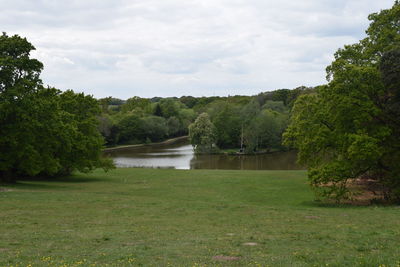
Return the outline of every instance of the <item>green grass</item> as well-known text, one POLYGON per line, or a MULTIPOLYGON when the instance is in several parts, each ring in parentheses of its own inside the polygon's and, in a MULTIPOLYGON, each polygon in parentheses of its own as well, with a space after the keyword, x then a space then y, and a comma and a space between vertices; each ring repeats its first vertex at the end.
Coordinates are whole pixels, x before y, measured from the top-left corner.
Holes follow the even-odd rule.
POLYGON ((0 193, 0 266, 93 266, 166 266, 380 266, 400 266, 400 208, 395 206, 387 207, 372 206, 364 207, 323 205, 313 201, 313 195, 306 182, 306 173, 302 171, 218 171, 196 170, 191 171, 148 169, 118 169, 106 174, 100 171, 87 175, 78 174, 66 180, 23 182, 14 185, 2 186, 12 190, 0 193), (239 257, 236 261, 217 260, 212 257, 220 255, 239 257), (245 246, 247 242, 257 243, 257 246, 245 246))

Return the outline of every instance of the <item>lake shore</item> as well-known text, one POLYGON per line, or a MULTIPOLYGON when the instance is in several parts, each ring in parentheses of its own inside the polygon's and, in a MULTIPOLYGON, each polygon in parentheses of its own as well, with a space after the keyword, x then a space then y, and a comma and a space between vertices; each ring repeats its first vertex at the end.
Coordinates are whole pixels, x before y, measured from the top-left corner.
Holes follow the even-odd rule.
POLYGON ((164 141, 155 143, 142 144, 124 145, 117 146, 113 147, 108 147, 103 149, 103 152, 107 152, 119 150, 134 148, 139 148, 147 146, 160 145, 168 145, 183 141, 188 139, 188 136, 180 136, 182 137, 171 138, 173 139, 168 139, 164 141))

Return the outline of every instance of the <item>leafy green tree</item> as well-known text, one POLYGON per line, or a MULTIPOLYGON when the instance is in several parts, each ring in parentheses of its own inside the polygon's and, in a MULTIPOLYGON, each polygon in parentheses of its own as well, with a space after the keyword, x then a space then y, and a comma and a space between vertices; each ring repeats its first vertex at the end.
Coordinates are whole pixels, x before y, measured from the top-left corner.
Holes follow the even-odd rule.
POLYGON ((283 150, 281 143, 282 138, 282 134, 287 125, 287 115, 266 109, 262 111, 255 117, 251 121, 247 128, 245 129, 244 134, 245 151, 249 153, 254 152, 261 149, 263 150, 270 151, 273 149, 283 150))
POLYGON ((179 134, 182 135, 187 135, 188 133, 188 128, 191 123, 196 119, 196 113, 191 109, 185 108, 183 108, 179 110, 178 117, 180 125, 179 134))
POLYGON ((358 43, 346 46, 336 52, 334 62, 327 68, 329 84, 318 88, 317 93, 300 96, 294 106, 291 123, 285 134, 286 143, 295 147, 299 150, 299 160, 308 166, 308 174, 311 183, 318 193, 339 200, 350 195, 349 180, 367 178, 374 181, 384 188, 385 197, 394 201, 400 201, 400 117, 396 110, 399 104, 398 92, 399 56, 398 50, 400 43, 400 3, 396 1, 393 8, 369 15, 371 23, 367 31, 368 36, 358 43))
POLYGON ((174 116, 172 117, 170 117, 167 121, 168 132, 168 136, 172 137, 173 136, 178 136, 179 132, 180 133, 182 126, 178 118, 174 116))
POLYGON ((240 147, 241 135, 243 121, 242 120, 240 112, 240 107, 233 104, 227 103, 223 103, 220 108, 223 109, 215 114, 213 117, 212 121, 215 127, 215 131, 217 140, 217 146, 221 148, 235 148, 240 147))
POLYGON ((125 115, 124 115, 122 119, 117 123, 117 126, 119 130, 119 143, 125 144, 128 143, 140 143, 145 140, 145 137, 144 132, 142 128, 142 124, 141 117, 136 114, 129 113, 125 115))
POLYGON ((165 118, 154 116, 147 116, 142 118, 141 119, 141 125, 142 133, 146 139, 150 139, 152 142, 156 142, 161 141, 168 135, 168 127, 165 118))
POLYGON ((10 37, 4 33, 0 38, 0 174, 0 180, 10 181, 29 176, 52 176, 70 173, 75 170, 86 171, 99 167, 111 167, 110 162, 102 160, 100 156, 103 140, 97 128, 98 124, 97 116, 100 112, 99 104, 94 98, 80 94, 74 94, 71 90, 64 93, 54 88, 44 88, 39 75, 44 66, 38 60, 30 58, 30 52, 36 48, 26 40, 16 35, 10 37))
POLYGON ((163 115, 161 108, 159 103, 157 103, 155 107, 153 115, 154 114, 155 116, 159 116, 162 117, 163 115))
POLYGON ((150 99, 142 98, 136 96, 131 98, 130 98, 123 104, 121 108, 122 112, 134 112, 142 114, 151 114, 152 112, 152 108, 150 99))
POLYGON ((269 100, 268 102, 267 100, 263 107, 263 109, 267 109, 279 112, 280 113, 285 113, 289 111, 289 109, 285 106, 284 102, 280 101, 273 101, 269 100))
POLYGON ((169 98, 165 99, 162 99, 159 103, 162 112, 162 116, 168 119, 169 118, 173 116, 178 116, 179 110, 183 104, 176 100, 169 98))
POLYGON ((196 153, 212 153, 215 149, 214 145, 216 140, 214 131, 214 127, 209 118, 208 113, 201 113, 192 125, 189 126, 189 135, 190 141, 195 150, 196 153))
POLYGON ((65 135, 65 140, 67 140, 71 143, 63 142, 63 155, 60 159, 63 173, 68 174, 75 170, 86 172, 102 166, 105 162, 101 160, 101 150, 105 141, 98 130, 98 116, 100 112, 97 100, 91 96, 80 93, 75 93, 71 90, 60 93, 58 101, 60 108, 59 112, 63 114, 68 113, 68 118, 63 121, 66 126, 74 131, 70 131, 69 136, 65 135))
POLYGON ((98 129, 104 138, 107 144, 115 144, 115 136, 113 136, 113 129, 115 126, 111 118, 108 114, 102 113, 98 118, 99 122, 98 129))
POLYGON ((184 104, 189 108, 193 108, 196 104, 198 102, 198 98, 196 98, 192 96, 182 96, 180 99, 180 101, 184 104))
POLYGON ((290 101, 290 97, 292 93, 292 90, 286 89, 280 89, 275 91, 274 91, 271 96, 271 99, 268 101, 282 101, 284 105, 287 105, 290 101))

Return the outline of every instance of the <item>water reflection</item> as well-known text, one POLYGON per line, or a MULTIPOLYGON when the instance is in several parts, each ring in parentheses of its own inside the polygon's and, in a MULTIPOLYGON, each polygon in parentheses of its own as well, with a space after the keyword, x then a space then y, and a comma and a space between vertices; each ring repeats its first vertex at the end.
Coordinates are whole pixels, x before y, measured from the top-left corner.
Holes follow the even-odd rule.
POLYGON ((190 162, 190 169, 221 169, 244 170, 295 170, 302 169, 302 167, 295 163, 297 157, 295 152, 291 151, 292 152, 282 152, 269 154, 255 155, 242 155, 238 156, 232 155, 194 155, 190 162))
POLYGON ((187 169, 221 169, 244 170, 297 170, 303 168, 296 163, 296 152, 283 152, 259 155, 227 155, 223 154, 219 155, 195 155, 191 145, 186 141, 182 141, 178 143, 166 145, 158 145, 135 148, 128 148, 104 153, 113 158, 117 167, 141 167, 164 168, 187 169))

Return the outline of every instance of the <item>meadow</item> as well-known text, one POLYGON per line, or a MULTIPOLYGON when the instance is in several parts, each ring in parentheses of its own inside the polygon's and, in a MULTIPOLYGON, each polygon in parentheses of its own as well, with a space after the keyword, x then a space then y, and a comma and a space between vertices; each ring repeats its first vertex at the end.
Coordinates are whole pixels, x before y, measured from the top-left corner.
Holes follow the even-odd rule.
POLYGON ((400 206, 359 206, 328 204, 314 200, 314 195, 307 183, 306 171, 246 171, 147 169, 125 168, 105 173, 99 170, 89 174, 77 174, 61 179, 40 181, 25 181, 0 186, 0 266, 400 266, 400 206))

